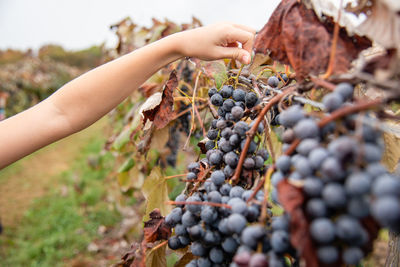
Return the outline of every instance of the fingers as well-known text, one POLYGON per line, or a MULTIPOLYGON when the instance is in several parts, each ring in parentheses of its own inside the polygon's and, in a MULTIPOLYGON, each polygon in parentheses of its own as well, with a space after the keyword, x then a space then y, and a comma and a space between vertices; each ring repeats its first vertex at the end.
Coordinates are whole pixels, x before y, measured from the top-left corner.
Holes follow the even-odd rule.
POLYGON ((247 31, 253 34, 253 35, 256 34, 256 30, 250 27, 244 25, 238 24, 233 24, 234 27, 247 31))
POLYGON ((222 47, 217 47, 217 51, 216 52, 219 56, 221 58, 231 58, 239 61, 244 64, 249 64, 251 60, 251 56, 249 52, 242 48, 236 47, 224 47, 220 46, 222 47))
POLYGON ((227 33, 228 43, 240 42, 242 44, 242 48, 250 53, 251 53, 252 48, 254 40, 255 34, 246 30, 238 29, 239 28, 234 28, 232 31, 227 33))

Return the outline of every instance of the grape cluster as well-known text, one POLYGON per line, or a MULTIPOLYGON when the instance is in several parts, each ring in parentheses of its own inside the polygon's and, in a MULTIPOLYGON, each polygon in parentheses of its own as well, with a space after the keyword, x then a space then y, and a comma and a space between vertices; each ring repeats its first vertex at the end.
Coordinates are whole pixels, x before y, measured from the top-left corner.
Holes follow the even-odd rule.
MULTIPOLYGON (((171 249, 176 249, 183 248, 189 245, 193 255, 199 257, 186 266, 228 266, 232 261, 234 255, 238 248, 253 247, 259 242, 269 243, 265 228, 257 225, 251 226, 249 224, 257 221, 261 211, 261 205, 253 203, 245 203, 253 192, 252 190, 246 190, 239 186, 233 186, 228 183, 214 183, 215 177, 223 175, 222 171, 214 171, 197 192, 188 197, 182 194, 177 197, 175 201, 185 201, 189 203, 185 205, 177 205, 170 214, 166 216, 166 223, 175 228, 175 235, 168 240, 168 244, 171 249), (222 204, 228 204, 231 208, 223 207, 217 207, 207 204, 222 204), (194 202, 198 202, 204 205, 189 204, 194 202)), ((263 192, 260 191, 255 198, 260 201, 263 199, 263 192)), ((196 165, 192 163, 189 167, 196 165)))
MULTIPOLYGON (((264 192, 259 190, 252 201, 248 201, 253 192, 238 185, 232 186, 228 181, 235 172, 241 152, 246 141, 246 133, 252 125, 246 122, 249 111, 259 103, 259 97, 253 92, 247 92, 242 89, 235 89, 229 85, 225 85, 219 91, 215 88, 211 88, 208 93, 212 104, 218 108, 218 118, 212 120, 205 145, 206 151, 206 157, 197 162, 188 165, 187 181, 199 183, 204 178, 202 185, 191 195, 180 194, 176 199, 177 203, 189 203, 182 205, 177 205, 166 218, 166 223, 174 228, 174 235, 168 240, 168 244, 171 249, 178 249, 190 246, 192 254, 198 257, 190 262, 187 266, 252 266, 264 266, 254 264, 263 260, 282 263, 274 266, 284 266, 283 254, 291 249, 290 244, 286 217, 275 218, 271 226, 258 224, 261 212, 261 204, 264 198, 264 192), (212 170, 209 177, 202 177, 202 166, 209 166, 212 170), (258 247, 262 248, 262 253, 256 253, 258 247), (227 204, 229 208, 219 204, 227 204)), ((243 164, 245 171, 257 174, 264 174, 266 166, 265 162, 269 156, 265 149, 259 148, 261 140, 256 137, 252 140, 243 164)), ((264 125, 260 124, 257 130, 261 134, 264 130, 264 125)), ((243 185, 249 186, 248 181, 244 181, 243 185)), ((273 214, 267 209, 270 216, 273 214)))
MULTIPOLYGON (((352 265, 358 264, 366 254, 371 237, 364 224, 367 219, 375 218, 380 224, 393 230, 399 230, 400 220, 400 180, 387 172, 380 162, 383 152, 383 144, 380 132, 370 126, 359 121, 356 115, 349 115, 338 121, 332 122, 321 128, 318 125, 318 118, 306 115, 300 105, 293 105, 279 115, 279 123, 285 127, 282 137, 284 144, 282 150, 286 151, 296 139, 301 140, 292 156, 282 155, 276 162, 277 171, 271 177, 272 185, 277 186, 283 179, 287 179, 294 184, 301 184, 306 198, 304 205, 304 210, 309 222, 309 232, 317 250, 317 255, 320 262, 326 264, 331 264, 341 262, 352 265)), ((332 112, 344 106, 349 105, 353 95, 353 87, 349 84, 343 83, 336 86, 334 92, 326 95, 322 100, 326 112, 332 112)), ((276 189, 271 195, 273 201, 280 202, 276 189)))

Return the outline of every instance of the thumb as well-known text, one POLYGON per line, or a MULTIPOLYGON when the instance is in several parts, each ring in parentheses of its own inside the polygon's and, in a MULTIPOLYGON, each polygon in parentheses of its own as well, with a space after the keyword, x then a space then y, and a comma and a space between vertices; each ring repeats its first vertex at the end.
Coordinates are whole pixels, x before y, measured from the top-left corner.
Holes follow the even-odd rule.
POLYGON ((220 53, 222 58, 231 58, 237 60, 238 60, 243 64, 249 64, 251 60, 251 56, 249 52, 246 50, 242 48, 236 47, 220 47, 220 53))

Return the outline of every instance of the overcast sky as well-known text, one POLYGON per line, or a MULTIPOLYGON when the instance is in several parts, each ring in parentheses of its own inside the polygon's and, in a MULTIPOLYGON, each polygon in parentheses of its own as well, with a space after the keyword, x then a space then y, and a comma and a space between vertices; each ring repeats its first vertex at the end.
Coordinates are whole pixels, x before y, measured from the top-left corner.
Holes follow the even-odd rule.
POLYGON ((136 24, 150 26, 152 17, 159 19, 167 18, 175 22, 190 22, 193 15, 200 19, 204 25, 220 21, 230 21, 247 25, 260 30, 268 19, 274 9, 280 1, 276 0, 0 0, 0 49, 9 48, 16 48, 21 49, 32 48, 36 49, 46 43, 59 44, 70 49, 79 49, 88 47, 105 41, 110 46, 115 42, 115 36, 109 29, 110 25, 119 21, 126 16, 130 16, 136 24))

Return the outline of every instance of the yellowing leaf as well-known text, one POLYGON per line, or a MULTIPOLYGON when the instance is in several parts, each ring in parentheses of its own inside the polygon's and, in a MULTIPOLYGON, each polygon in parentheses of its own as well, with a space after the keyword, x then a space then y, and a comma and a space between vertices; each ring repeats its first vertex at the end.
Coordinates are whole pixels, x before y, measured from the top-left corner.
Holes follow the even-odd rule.
POLYGON ((157 246, 149 251, 146 252, 146 267, 165 267, 167 266, 166 257, 166 247, 167 243, 166 241, 163 245, 159 246, 157 246))
POLYGON ((150 149, 162 150, 165 146, 168 141, 169 137, 169 127, 165 127, 159 130, 155 130, 152 137, 150 147, 150 149))
POLYGON ((385 145, 385 149, 384 154, 382 158, 382 163, 387 167, 390 172, 392 172, 395 170, 400 158, 400 138, 397 137, 391 134, 385 133, 384 132, 383 137, 385 145))
POLYGON ((280 142, 278 137, 276 133, 271 129, 269 133, 269 137, 272 145, 272 149, 268 144, 267 147, 268 151, 270 155, 274 155, 275 159, 275 160, 281 156, 282 154, 282 143, 280 142))
POLYGON ((189 252, 188 252, 182 256, 179 260, 179 261, 175 263, 174 267, 185 267, 189 262, 195 258, 193 254, 189 252))
POLYGON ((202 64, 201 64, 205 70, 207 76, 212 78, 216 81, 215 82, 217 88, 220 88, 222 85, 228 78, 226 73, 227 73, 226 65, 224 64, 223 60, 218 60, 220 61, 202 62, 202 64))
POLYGON ((147 201, 146 210, 145 217, 144 215, 144 220, 149 220, 149 213, 156 208, 160 209, 162 215, 165 216, 168 214, 171 209, 171 206, 165 203, 169 200, 168 195, 168 189, 166 180, 165 180, 159 167, 155 167, 147 178, 146 178, 142 188, 142 192, 147 201))

